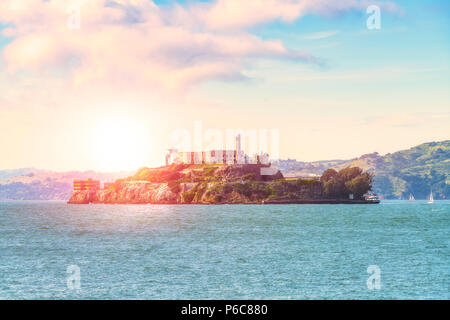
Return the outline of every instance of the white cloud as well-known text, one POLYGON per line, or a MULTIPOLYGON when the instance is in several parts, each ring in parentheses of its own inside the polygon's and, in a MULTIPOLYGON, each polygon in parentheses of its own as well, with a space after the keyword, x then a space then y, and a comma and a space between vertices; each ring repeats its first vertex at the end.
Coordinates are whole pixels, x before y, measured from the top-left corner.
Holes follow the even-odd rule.
POLYGON ((310 40, 315 40, 328 38, 333 36, 339 33, 339 30, 333 30, 331 31, 325 31, 308 34, 303 36, 303 39, 310 40))
MULTIPOLYGON (((96 83, 137 87, 154 87, 177 90, 207 79, 238 79, 243 77, 243 70, 253 61, 260 58, 287 59, 315 63, 319 60, 304 51, 289 50, 278 40, 263 40, 247 31, 248 27, 276 20, 291 22, 308 13, 327 15, 353 9, 360 9, 366 6, 366 1, 346 0, 339 1, 327 0, 245 0, 219 0, 212 3, 169 7, 159 7, 151 1, 142 0, 49 0, 8 0, 0 2, 0 22, 9 26, 2 32, 13 39, 3 50, 3 58, 11 76, 20 71, 39 73, 46 76, 54 76, 76 86, 96 83), (80 30, 71 30, 66 26, 70 13, 68 9, 72 7, 77 2, 81 11, 80 30)), ((389 10, 395 10, 395 6, 388 3, 382 3, 389 10)), ((331 36, 323 33, 322 37, 331 36)))
POLYGON ((286 23, 292 22, 301 17, 307 14, 313 14, 327 16, 331 16, 335 14, 352 10, 357 10, 364 11, 370 5, 378 5, 383 11, 392 13, 401 11, 394 3, 385 1, 353 0, 250 0, 218 0, 211 3, 206 3, 195 5, 186 12, 179 11, 179 17, 186 18, 186 13, 195 20, 194 24, 200 25, 210 29, 219 30, 241 29, 276 20, 280 20, 286 23))
POLYGON ((439 123, 439 120, 443 121, 447 121, 450 116, 450 114, 441 114, 419 113, 396 113, 392 114, 383 116, 374 116, 370 118, 366 119, 368 125, 379 127, 414 127, 426 124, 432 121, 436 124, 439 123))

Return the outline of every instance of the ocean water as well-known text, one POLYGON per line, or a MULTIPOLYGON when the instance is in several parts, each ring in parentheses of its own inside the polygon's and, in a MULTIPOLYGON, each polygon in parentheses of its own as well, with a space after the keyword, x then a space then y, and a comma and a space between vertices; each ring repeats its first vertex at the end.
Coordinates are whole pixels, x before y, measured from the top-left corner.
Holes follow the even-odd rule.
POLYGON ((449 299, 450 271, 450 201, 437 201, 430 206, 424 202, 385 201, 378 205, 69 205, 62 202, 0 202, 0 299, 449 299), (376 277, 381 287, 369 289, 367 283, 368 277, 376 277), (375 274, 366 272, 369 266, 376 269, 375 274))

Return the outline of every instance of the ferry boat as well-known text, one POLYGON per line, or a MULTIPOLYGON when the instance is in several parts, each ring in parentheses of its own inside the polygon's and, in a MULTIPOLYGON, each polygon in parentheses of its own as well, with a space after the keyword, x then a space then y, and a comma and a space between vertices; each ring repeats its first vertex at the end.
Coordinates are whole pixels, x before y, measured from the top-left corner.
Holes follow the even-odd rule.
POLYGON ((379 198, 376 193, 373 192, 368 194, 363 198, 367 201, 379 203, 379 198))

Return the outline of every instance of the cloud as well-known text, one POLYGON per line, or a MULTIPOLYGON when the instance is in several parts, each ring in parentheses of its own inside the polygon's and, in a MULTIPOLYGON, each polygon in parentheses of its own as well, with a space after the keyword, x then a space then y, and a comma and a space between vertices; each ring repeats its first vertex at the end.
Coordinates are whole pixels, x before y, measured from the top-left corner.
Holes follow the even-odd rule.
POLYGON ((310 40, 315 40, 328 38, 333 36, 339 33, 339 30, 334 30, 330 31, 326 31, 313 33, 306 35, 303 36, 303 39, 310 40))
MULTIPOLYGON (((56 73, 59 79, 63 79, 76 86, 87 85, 94 83, 109 83, 122 86, 156 87, 170 90, 177 90, 208 79, 239 79, 243 77, 243 70, 257 58, 284 59, 320 64, 320 60, 305 51, 290 50, 277 40, 264 40, 250 33, 247 28, 276 20, 291 22, 308 13, 324 15, 330 15, 344 11, 367 7, 366 1, 346 0, 339 1, 329 0, 245 0, 220 0, 210 3, 202 3, 183 6, 179 5, 160 7, 148 0, 7 0, 0 3, 0 23, 9 26, 2 32, 13 40, 3 49, 3 57, 10 75, 20 71, 42 73, 47 75, 56 73), (68 22, 74 13, 73 8, 80 10, 80 29, 68 29, 68 22)), ((393 12, 396 7, 388 3, 381 4, 393 12)))
POLYGON ((366 119, 366 124, 379 127, 414 127, 419 126, 432 121, 434 124, 438 120, 446 121, 450 116, 450 114, 446 113, 440 114, 418 113, 398 113, 382 116, 375 116, 366 119))
POLYGON ((394 115, 381 116, 370 118, 372 119, 367 119, 369 125, 379 126, 398 127, 404 127, 415 126, 424 122, 423 118, 413 114, 392 114, 394 115))
MULTIPOLYGON (((353 10, 359 10, 362 12, 370 5, 378 5, 383 11, 392 13, 397 12, 401 12, 401 9, 392 2, 380 1, 356 0, 248 0, 244 1, 240 0, 220 0, 210 3, 204 3, 193 6, 188 12, 196 21, 196 23, 207 28, 217 30, 225 30, 246 28, 276 20, 288 23, 292 22, 308 14, 312 14, 326 16, 332 16, 336 14, 353 10)), ((181 17, 187 12, 179 12, 181 17)))

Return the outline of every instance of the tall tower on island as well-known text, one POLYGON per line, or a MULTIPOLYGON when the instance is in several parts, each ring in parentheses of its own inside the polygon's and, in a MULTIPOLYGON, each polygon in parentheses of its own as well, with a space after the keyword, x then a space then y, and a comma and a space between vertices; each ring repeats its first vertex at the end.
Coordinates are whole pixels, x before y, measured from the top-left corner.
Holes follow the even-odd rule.
POLYGON ((238 155, 241 153, 241 136, 239 133, 236 137, 236 143, 235 148, 238 155))

